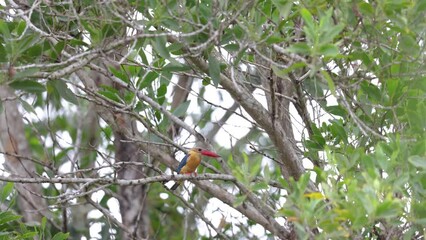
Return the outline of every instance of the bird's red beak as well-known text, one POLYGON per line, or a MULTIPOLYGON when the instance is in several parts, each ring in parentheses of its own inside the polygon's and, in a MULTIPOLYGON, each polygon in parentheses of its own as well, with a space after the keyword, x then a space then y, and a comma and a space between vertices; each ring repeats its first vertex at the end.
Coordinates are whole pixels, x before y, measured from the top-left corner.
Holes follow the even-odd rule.
POLYGON ((216 158, 221 156, 219 156, 219 155, 213 152, 206 150, 202 150, 201 153, 202 155, 216 158))

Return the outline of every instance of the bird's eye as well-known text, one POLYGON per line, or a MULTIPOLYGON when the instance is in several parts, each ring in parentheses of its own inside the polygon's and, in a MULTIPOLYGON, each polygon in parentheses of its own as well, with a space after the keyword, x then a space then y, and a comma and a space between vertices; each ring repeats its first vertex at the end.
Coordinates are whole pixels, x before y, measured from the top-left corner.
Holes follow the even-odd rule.
POLYGON ((203 150, 200 148, 197 150, 200 152, 203 150))

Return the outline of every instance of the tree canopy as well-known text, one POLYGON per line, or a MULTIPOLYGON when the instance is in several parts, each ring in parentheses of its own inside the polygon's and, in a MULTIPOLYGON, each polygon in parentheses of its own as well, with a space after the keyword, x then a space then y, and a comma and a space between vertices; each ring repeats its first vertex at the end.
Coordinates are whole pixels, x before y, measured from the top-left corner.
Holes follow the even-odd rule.
POLYGON ((338 239, 421 239, 426 232, 426 122, 422 116, 426 111, 426 78, 425 65, 426 1, 418 0, 301 0, 242 0, 54 1, 5 0, 0 7, 0 160, 3 164, 0 168, 0 238, 109 239, 338 239), (179 175, 174 172, 185 153, 193 146, 209 149, 221 155, 218 159, 203 159, 197 175, 179 175), (171 181, 186 180, 176 191, 170 191, 171 181))

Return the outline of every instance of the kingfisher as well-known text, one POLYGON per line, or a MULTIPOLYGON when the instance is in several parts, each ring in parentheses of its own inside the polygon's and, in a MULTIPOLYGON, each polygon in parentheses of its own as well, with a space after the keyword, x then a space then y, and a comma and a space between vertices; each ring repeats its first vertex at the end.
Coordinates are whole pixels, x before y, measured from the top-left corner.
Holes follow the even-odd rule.
MULTIPOLYGON (((195 173, 196 175, 196 169, 199 165, 201 161, 202 155, 215 158, 220 157, 219 155, 213 152, 200 148, 191 148, 188 153, 181 161, 176 171, 177 173, 184 174, 190 174, 195 173)), ((171 190, 175 190, 181 183, 181 181, 177 181, 170 189, 171 190)))

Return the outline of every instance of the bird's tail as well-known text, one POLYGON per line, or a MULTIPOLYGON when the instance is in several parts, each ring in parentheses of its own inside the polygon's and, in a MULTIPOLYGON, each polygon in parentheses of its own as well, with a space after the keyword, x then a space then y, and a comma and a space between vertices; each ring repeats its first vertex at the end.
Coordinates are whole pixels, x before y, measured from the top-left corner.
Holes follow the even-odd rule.
POLYGON ((176 190, 179 186, 181 183, 180 181, 176 181, 176 183, 169 189, 172 191, 176 190))

